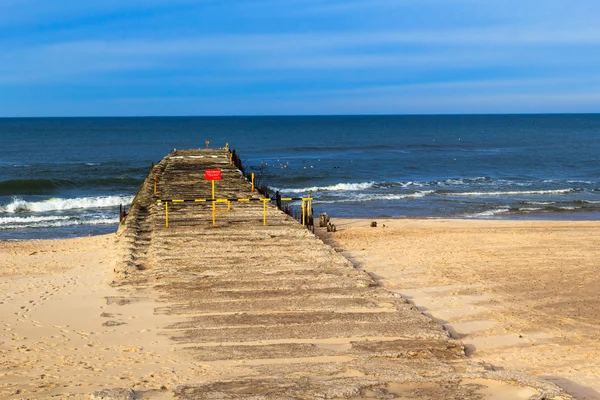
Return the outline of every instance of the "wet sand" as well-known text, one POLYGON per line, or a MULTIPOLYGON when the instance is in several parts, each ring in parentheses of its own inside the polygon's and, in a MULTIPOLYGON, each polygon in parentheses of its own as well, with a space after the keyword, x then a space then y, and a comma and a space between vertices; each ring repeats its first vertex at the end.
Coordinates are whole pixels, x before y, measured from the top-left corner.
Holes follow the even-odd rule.
POLYGON ((557 384, 579 399, 600 399, 600 280, 600 222, 439 220, 376 220, 378 227, 370 227, 371 220, 332 219, 339 231, 332 234, 321 232, 321 236, 368 273, 382 286, 409 299, 421 310, 444 325, 454 336, 465 344, 472 360, 488 363, 495 368, 530 373, 557 384))

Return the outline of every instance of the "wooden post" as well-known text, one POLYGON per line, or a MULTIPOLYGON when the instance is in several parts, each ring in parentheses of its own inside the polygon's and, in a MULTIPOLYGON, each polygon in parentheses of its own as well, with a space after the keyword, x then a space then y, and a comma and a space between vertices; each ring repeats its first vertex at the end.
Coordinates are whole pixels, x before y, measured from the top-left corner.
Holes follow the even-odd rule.
POLYGON ((252 187, 251 191, 254 192, 254 173, 251 173, 251 181, 252 187))
POLYGON ((310 193, 308 194, 307 203, 307 207, 306 211, 307 219, 307 223, 309 226, 313 224, 311 221, 313 220, 312 209, 312 198, 310 193))
POLYGON ((157 196, 157 177, 158 176, 154 175, 154 196, 157 196))

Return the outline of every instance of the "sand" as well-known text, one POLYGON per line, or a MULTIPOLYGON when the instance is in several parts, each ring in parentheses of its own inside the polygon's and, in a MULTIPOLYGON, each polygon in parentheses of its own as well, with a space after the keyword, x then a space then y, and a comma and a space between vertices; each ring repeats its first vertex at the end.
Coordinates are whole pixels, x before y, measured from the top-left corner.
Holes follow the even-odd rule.
POLYGON ((421 310, 444 325, 453 335, 464 343, 472 360, 488 363, 494 368, 530 373, 557 384, 579 399, 600 399, 600 248, 600 222, 590 222, 443 220, 376 220, 378 227, 370 227, 370 220, 334 219, 338 233, 319 233, 325 241, 331 243, 358 266, 368 272, 380 285, 409 299, 421 310))
MULTIPOLYGON (((334 220, 340 231, 319 234, 374 278, 384 288, 410 299, 417 307, 443 325, 466 346, 472 362, 485 364, 488 371, 523 371, 557 384, 580 399, 600 399, 600 340, 598 326, 599 252, 595 245, 600 237, 600 227, 595 222, 540 222, 412 220, 379 220, 376 228, 369 227, 370 220, 334 220)), ((123 285, 114 270, 120 256, 113 235, 52 241, 0 242, 0 398, 38 399, 49 398, 89 398, 91 392, 105 388, 131 388, 144 394, 144 398, 172 398, 174 388, 204 382, 217 382, 240 368, 258 371, 272 367, 291 369, 296 365, 354 365, 357 350, 350 344, 361 339, 295 339, 288 344, 260 336, 256 344, 282 348, 283 354, 250 356, 246 354, 253 345, 248 328, 219 352, 209 352, 211 340, 196 348, 173 340, 173 329, 182 324, 186 309, 176 315, 154 311, 179 306, 158 297, 157 292, 140 285, 123 285), (318 343, 317 347, 297 348, 298 358, 289 352, 306 343, 318 343)), ((488 388, 485 398, 528 398, 538 392, 531 388, 476 377, 461 382, 488 388)), ((403 396, 412 387, 387 385, 387 392, 403 396)), ((228 313, 215 309, 202 320, 227 317, 228 313)), ((428 384, 415 384, 415 391, 428 390, 428 384)), ((252 318, 252 312, 239 317, 252 318)), ((374 372, 382 368, 373 364, 374 372)))
POLYGON ((176 382, 184 381, 193 371, 181 365, 183 354, 175 354, 173 342, 161 335, 159 327, 172 322, 168 316, 154 314, 155 300, 142 293, 130 293, 129 289, 110 286, 114 276, 115 256, 114 235, 103 236, 64 240, 0 242, 0 370, 0 398, 90 398, 90 393, 103 388, 124 387, 161 391, 176 382), (139 301, 122 308, 125 298, 129 303, 132 296, 139 301))

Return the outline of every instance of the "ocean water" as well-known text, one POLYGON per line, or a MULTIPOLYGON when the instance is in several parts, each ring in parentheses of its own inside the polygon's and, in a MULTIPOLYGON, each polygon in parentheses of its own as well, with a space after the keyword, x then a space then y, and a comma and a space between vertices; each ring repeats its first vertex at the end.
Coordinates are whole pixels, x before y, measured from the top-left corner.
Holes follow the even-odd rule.
POLYGON ((600 215, 600 115, 367 116, 271 117, 61 118, 0 119, 0 240, 73 237, 115 232, 120 204, 128 205, 151 166, 174 148, 199 148, 209 139, 212 147, 222 147, 227 141, 261 183, 290 197, 312 193, 316 213, 325 211, 335 217, 470 218, 597 219, 600 215))

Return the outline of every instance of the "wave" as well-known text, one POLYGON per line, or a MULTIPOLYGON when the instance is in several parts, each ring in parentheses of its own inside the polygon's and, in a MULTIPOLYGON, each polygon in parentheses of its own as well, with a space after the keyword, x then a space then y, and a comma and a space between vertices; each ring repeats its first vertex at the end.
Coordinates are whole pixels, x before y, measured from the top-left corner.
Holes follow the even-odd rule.
POLYGON ((39 194, 50 193, 62 186, 69 186, 73 187, 77 185, 73 182, 66 180, 34 179, 27 180, 14 180, 0 181, 0 195, 25 194, 39 194))
POLYGON ((591 185, 595 183, 595 182, 587 180, 567 180, 565 181, 553 179, 547 179, 542 181, 544 183, 559 183, 563 182, 572 183, 584 184, 591 185))
POLYGON ((416 198, 421 198, 434 193, 434 191, 420 191, 415 193, 405 194, 362 194, 355 196, 351 198, 345 198, 333 200, 324 200, 316 199, 315 202, 322 204, 327 204, 355 202, 367 202, 385 200, 398 200, 416 198))
POLYGON ((582 191, 579 189, 568 188, 570 189, 544 190, 518 191, 507 191, 485 192, 451 192, 439 193, 446 196, 487 196, 517 196, 521 195, 558 194, 565 194, 577 192, 582 191))
MULTIPOLYGON (((387 189, 397 187, 405 188, 414 187, 456 186, 463 185, 469 185, 475 183, 490 183, 495 181, 489 177, 474 177, 472 178, 450 178, 445 180, 427 181, 408 181, 386 182, 372 182, 345 183, 343 182, 330 185, 305 187, 301 188, 279 188, 273 187, 272 190, 278 190, 285 193, 298 193, 315 192, 338 191, 358 191, 375 188, 376 189, 380 188, 387 189)), ((312 180, 312 177, 306 177, 306 180, 312 180)))
POLYGON ((130 204, 134 196, 106 196, 104 197, 61 198, 51 198, 43 201, 33 202, 29 202, 19 198, 14 198, 10 204, 6 205, 0 205, 0 213, 44 212, 69 210, 76 209, 83 209, 102 208, 119 206, 121 204, 130 204))
POLYGON ((361 183, 340 183, 332 185, 326 186, 317 186, 301 188, 287 188, 283 189, 277 188, 271 188, 274 190, 279 190, 280 192, 289 193, 325 192, 328 191, 358 191, 368 189, 373 187, 377 184, 374 182, 363 182, 361 183))
POLYGON ((119 217, 101 217, 89 219, 84 219, 69 217, 51 216, 53 217, 36 217, 14 218, 0 218, 0 230, 20 229, 31 228, 56 228, 81 225, 102 225, 115 224, 119 222, 119 217))
POLYGON ((510 207, 504 207, 502 208, 494 209, 481 212, 472 214, 465 215, 464 217, 467 218, 483 218, 497 216, 495 215, 506 213, 510 211, 510 207))
MULTIPOLYGON (((539 185, 539 181, 521 181, 500 179, 496 179, 485 176, 478 177, 456 178, 450 178, 441 180, 425 181, 412 180, 408 181, 360 182, 354 183, 342 182, 319 186, 308 186, 300 188, 280 188, 274 187, 271 189, 291 193, 321 192, 334 191, 358 191, 370 189, 417 188, 439 188, 448 187, 449 190, 456 187, 463 186, 470 186, 474 188, 491 188, 489 192, 481 190, 466 192, 440 192, 439 194, 445 195, 468 196, 481 196, 488 195, 492 196, 511 195, 546 194, 560 194, 584 191, 584 188, 553 189, 537 190, 514 190, 517 188, 530 187, 539 185), (504 187, 507 190, 497 190, 504 187)), ((302 176, 302 181, 311 181, 314 177, 302 176)), ((301 181, 294 178, 293 181, 297 183, 301 181)))
POLYGON ((67 216, 30 216, 26 217, 0 217, 0 225, 15 224, 25 224, 34 223, 51 222, 67 220, 72 218, 67 216))
POLYGON ((37 195, 54 193, 63 189, 89 187, 89 188, 100 187, 106 187, 123 186, 132 187, 137 186, 141 183, 141 179, 136 178, 129 175, 119 175, 121 176, 105 177, 94 179, 77 179, 73 180, 65 179, 19 179, 0 181, 0 195, 37 195))

